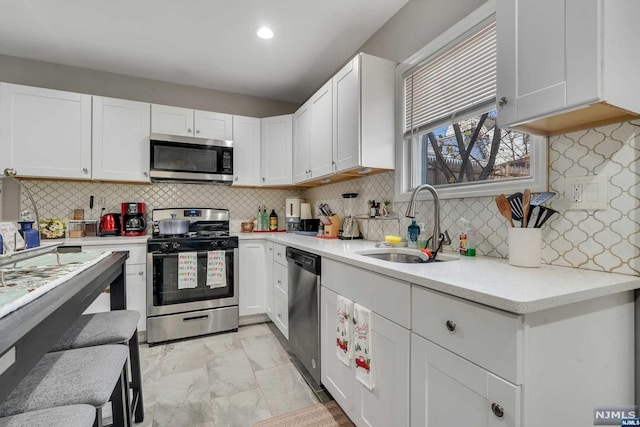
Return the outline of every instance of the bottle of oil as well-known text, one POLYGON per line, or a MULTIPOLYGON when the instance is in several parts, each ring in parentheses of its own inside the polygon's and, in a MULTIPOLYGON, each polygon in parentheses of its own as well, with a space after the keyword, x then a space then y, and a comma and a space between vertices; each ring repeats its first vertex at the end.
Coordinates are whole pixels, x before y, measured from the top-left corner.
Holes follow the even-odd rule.
POLYGON ((278 228, 278 217, 276 213, 275 214, 275 209, 271 209, 273 210, 269 216, 269 230, 272 231, 276 231, 278 228))

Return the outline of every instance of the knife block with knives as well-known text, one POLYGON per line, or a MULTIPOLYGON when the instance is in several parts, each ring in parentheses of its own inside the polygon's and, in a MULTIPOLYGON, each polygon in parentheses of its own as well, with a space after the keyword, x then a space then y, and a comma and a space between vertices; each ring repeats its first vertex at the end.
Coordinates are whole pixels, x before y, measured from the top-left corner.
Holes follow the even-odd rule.
POLYGON ((330 224, 324 226, 324 237, 338 237, 339 232, 342 223, 340 217, 336 214, 333 215, 326 218, 330 221, 330 224))

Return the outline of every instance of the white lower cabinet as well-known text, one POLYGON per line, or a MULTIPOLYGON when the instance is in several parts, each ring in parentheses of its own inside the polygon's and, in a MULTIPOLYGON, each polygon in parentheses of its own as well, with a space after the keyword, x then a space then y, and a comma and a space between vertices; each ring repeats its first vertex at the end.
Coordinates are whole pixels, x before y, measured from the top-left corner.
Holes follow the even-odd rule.
POLYGON ((265 313, 265 309, 266 291, 267 287, 266 282, 267 271, 266 266, 266 246, 264 240, 244 240, 239 242, 239 316, 245 316, 265 313))
POLYGON ((269 318, 274 322, 274 313, 273 309, 274 303, 274 294, 273 271, 273 250, 274 246, 273 242, 267 241, 266 244, 266 254, 265 258, 266 268, 266 290, 265 307, 265 311, 269 318))
MULTIPOLYGON (((129 257, 126 261, 126 300, 127 310, 134 310, 140 312, 140 318, 138 322, 138 332, 146 331, 146 285, 146 243, 132 244, 115 244, 82 245, 82 251, 129 251, 129 257)), ((110 311, 110 294, 106 292, 102 292, 96 299, 86 310, 84 314, 110 311)))
POLYGON ((374 381, 374 388, 370 391, 356 379, 355 366, 352 359, 350 367, 342 363, 336 355, 336 310, 338 294, 323 286, 321 290, 321 314, 322 382, 337 402, 357 426, 409 426, 410 331, 372 311, 370 331, 372 354, 372 369, 374 381))
POLYGON ((288 267, 275 260, 273 266, 273 304, 274 310, 273 317, 273 321, 285 338, 288 340, 289 325, 288 318, 288 267))
POLYGON ((512 384, 494 375, 480 367, 433 343, 412 332, 411 339, 411 427, 424 426, 435 427, 459 425, 467 427, 513 427, 520 426, 520 387, 512 384))
POLYGON ((634 404, 634 301, 632 292, 625 292, 522 315, 513 314, 414 285, 412 289, 411 392, 411 426, 435 427, 456 425, 506 427, 568 426, 575 427, 593 425, 594 407, 613 404, 624 406, 634 404))

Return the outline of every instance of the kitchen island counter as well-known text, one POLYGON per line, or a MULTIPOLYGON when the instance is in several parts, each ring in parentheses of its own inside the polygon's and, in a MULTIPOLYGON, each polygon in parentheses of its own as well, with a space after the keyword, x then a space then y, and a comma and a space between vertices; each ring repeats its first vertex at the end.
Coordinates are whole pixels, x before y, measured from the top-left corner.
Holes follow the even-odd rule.
POLYGON ((290 246, 357 267, 468 300, 517 314, 531 313, 640 288, 640 277, 635 276, 548 265, 537 268, 527 268, 511 266, 506 259, 479 256, 469 258, 450 253, 446 254, 460 259, 454 261, 423 264, 407 264, 384 261, 360 255, 356 252, 375 248, 375 242, 360 240, 345 241, 334 239, 325 239, 288 233, 238 233, 239 239, 266 239, 286 246, 290 246))
POLYGON ((125 294, 125 262, 128 256, 126 252, 114 252, 94 265, 88 267, 73 277, 34 300, 12 312, 0 319, 0 393, 1 402, 41 358, 105 288, 110 286, 111 309, 126 309, 125 294))

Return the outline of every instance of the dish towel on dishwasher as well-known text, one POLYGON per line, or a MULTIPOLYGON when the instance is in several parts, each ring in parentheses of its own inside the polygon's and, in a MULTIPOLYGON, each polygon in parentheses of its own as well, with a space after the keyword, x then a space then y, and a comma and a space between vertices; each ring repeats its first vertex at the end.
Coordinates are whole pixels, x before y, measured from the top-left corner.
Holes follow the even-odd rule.
POLYGON ((206 285, 211 288, 227 287, 226 272, 225 251, 210 251, 208 252, 206 285))
POLYGON ((354 311, 353 315, 354 323, 354 358, 356 366, 356 377, 364 386, 370 390, 374 388, 372 371, 373 365, 372 361, 371 318, 371 311, 357 304, 353 304, 354 311))
POLYGON ((183 252, 178 254, 178 289, 197 288, 197 252, 183 252))
POLYGON ((336 334, 336 354, 339 360, 343 362, 346 366, 350 366, 351 350, 351 328, 353 308, 353 302, 350 300, 338 295, 337 299, 336 318, 337 329, 336 334))

